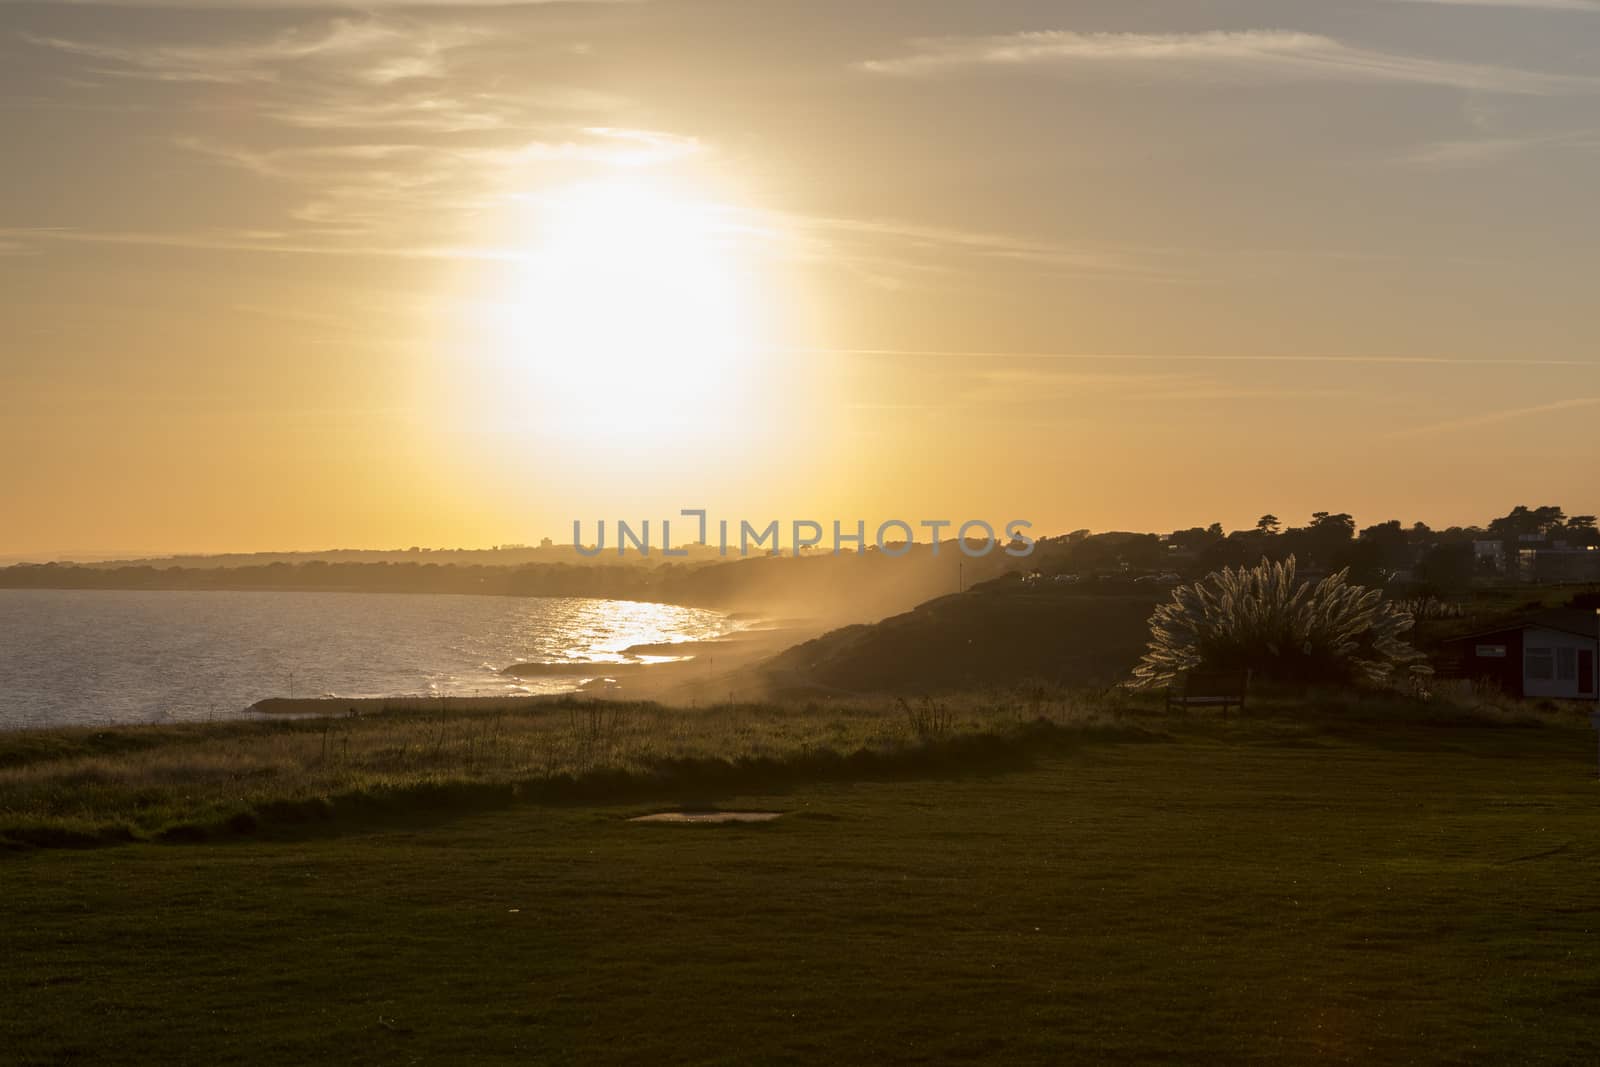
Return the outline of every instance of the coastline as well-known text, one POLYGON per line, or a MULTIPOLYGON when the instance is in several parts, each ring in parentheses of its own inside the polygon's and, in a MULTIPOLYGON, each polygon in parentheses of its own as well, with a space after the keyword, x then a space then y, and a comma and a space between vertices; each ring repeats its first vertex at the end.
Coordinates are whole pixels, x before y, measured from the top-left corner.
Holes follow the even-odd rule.
POLYGON ((674 659, 657 662, 595 662, 515 663, 500 671, 506 678, 574 678, 574 685, 555 692, 506 695, 429 695, 270 697, 251 704, 246 711, 266 716, 326 716, 367 715, 393 711, 521 711, 576 695, 607 699, 694 703, 727 698, 730 693, 753 695, 747 668, 822 633, 827 627, 805 620, 787 619, 770 626, 755 625, 717 638, 695 641, 642 644, 623 650, 625 655, 680 655, 674 659))

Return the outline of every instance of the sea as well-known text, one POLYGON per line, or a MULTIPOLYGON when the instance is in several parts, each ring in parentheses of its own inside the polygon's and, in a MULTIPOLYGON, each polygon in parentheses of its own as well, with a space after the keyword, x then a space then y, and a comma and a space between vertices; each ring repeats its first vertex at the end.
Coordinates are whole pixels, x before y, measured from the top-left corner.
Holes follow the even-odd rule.
POLYGON ((528 598, 462 595, 293 592, 0 590, 0 729, 227 719, 253 714, 247 708, 263 698, 322 696, 487 696, 550 693, 573 689, 585 679, 582 673, 528 679, 508 678, 501 670, 518 663, 592 664, 597 678, 611 665, 671 661, 672 648, 629 649, 715 639, 739 627, 733 619, 713 611, 660 604, 580 598, 528 598))

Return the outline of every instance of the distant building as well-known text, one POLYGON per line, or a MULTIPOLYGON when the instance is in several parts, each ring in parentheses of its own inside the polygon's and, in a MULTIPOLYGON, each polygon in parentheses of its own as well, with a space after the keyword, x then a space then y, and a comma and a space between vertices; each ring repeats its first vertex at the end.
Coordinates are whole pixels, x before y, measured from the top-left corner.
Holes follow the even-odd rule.
POLYGON ((1498 540, 1477 540, 1472 543, 1478 573, 1489 572, 1503 574, 1506 570, 1506 560, 1503 541, 1498 540))
POLYGON ((1600 685, 1600 614, 1593 610, 1562 609, 1545 612, 1502 628, 1453 639, 1445 645, 1454 660, 1454 672, 1469 678, 1492 680, 1508 693, 1519 697, 1596 700, 1600 685))
POLYGON ((1561 543, 1531 550, 1531 559, 1527 563, 1527 580, 1542 584, 1558 584, 1600 581, 1600 550, 1595 546, 1571 546, 1561 543))
POLYGON ((1477 540, 1473 542, 1475 572, 1483 579, 1500 579, 1529 584, 1567 584, 1600 581, 1600 545, 1570 543, 1563 540, 1550 540, 1535 534, 1525 534, 1514 540, 1477 540))

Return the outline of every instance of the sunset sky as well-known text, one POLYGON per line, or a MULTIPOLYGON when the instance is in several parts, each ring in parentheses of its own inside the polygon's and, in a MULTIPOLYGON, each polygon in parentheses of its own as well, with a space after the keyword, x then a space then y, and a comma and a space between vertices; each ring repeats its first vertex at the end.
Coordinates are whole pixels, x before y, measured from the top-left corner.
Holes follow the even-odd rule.
POLYGON ((1600 509, 1600 291, 1600 3, 1583 0, 1084 0, 735 0, 327 6, 235 0, 175 5, 0 2, 0 555, 497 544, 569 538, 572 519, 659 518, 696 505, 731 519, 1029 518, 1038 532, 1249 525, 1267 509, 1292 522, 1323 509, 1439 525, 1485 520, 1520 503, 1600 509))

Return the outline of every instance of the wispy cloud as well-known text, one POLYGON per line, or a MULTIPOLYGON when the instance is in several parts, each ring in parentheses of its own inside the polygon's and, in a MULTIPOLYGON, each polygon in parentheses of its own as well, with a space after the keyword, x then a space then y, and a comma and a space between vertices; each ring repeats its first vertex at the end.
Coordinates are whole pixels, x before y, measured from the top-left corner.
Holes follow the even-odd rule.
POLYGON ((1556 367, 1600 371, 1600 360, 1507 357, 1495 358, 1376 354, 1370 355, 1233 354, 1189 355, 1142 353, 1044 352, 1036 351, 907 349, 884 348, 808 348, 793 350, 801 353, 893 358, 971 360, 1150 362, 1179 363, 1284 363, 1370 365, 1433 365, 1455 367, 1556 367))
POLYGON ((1401 157, 1399 162, 1412 165, 1440 168, 1463 168, 1492 165, 1536 151, 1552 149, 1573 152, 1600 152, 1600 132, 1581 131, 1577 132, 1533 134, 1522 136, 1491 136, 1433 141, 1419 146, 1401 157))
POLYGON ((363 0, 358 4, 342 3, 337 0, 0 0, 0 6, 37 5, 43 1, 64 6, 111 7, 147 9, 206 10, 218 9, 239 10, 283 10, 346 9, 359 6, 362 10, 436 8, 482 8, 536 6, 560 3, 617 4, 644 3, 648 0, 363 0))
POLYGON ((506 253, 495 249, 444 245, 331 243, 294 230, 258 230, 215 228, 181 232, 107 230, 71 227, 15 228, 0 230, 0 239, 11 241, 30 251, 51 243, 86 244, 254 253, 410 258, 417 259, 489 259, 506 258, 506 253))
POLYGON ((1231 381, 1185 367, 1147 367, 1136 370, 1051 367, 999 367, 963 364, 939 368, 921 368, 918 378, 924 393, 908 394, 900 377, 888 380, 863 375, 858 390, 872 399, 852 405, 855 409, 925 419, 955 416, 1000 420, 1008 424, 1048 409, 1050 422, 1058 423, 1063 416, 1083 414, 1115 401, 1123 418, 1131 415, 1133 405, 1152 408, 1170 404, 1319 400, 1360 395, 1352 388, 1231 381))
POLYGON ((699 141, 659 131, 599 127, 554 131, 547 138, 484 146, 398 142, 364 142, 257 150, 190 138, 180 140, 180 146, 224 164, 303 190, 304 200, 291 216, 308 227, 299 237, 354 238, 414 242, 407 234, 413 221, 428 220, 433 231, 448 230, 449 223, 503 203, 522 177, 546 164, 589 164, 611 169, 649 167, 701 152, 699 141))
MULTIPOLYGON (((0 238, 26 250, 52 243, 125 245, 229 251, 443 259, 510 260, 526 255, 525 248, 484 243, 469 232, 456 241, 445 220, 473 217, 522 198, 514 174, 551 161, 601 161, 614 170, 638 153, 673 155, 700 150, 697 142, 657 131, 583 130, 575 139, 481 149, 375 143, 255 151, 190 138, 181 145, 223 164, 306 191, 306 198, 279 229, 218 228, 179 234, 82 228, 0 229, 0 238), (427 228, 407 224, 418 216, 433 220, 427 228)), ((1082 248, 1019 237, 880 220, 808 217, 724 204, 710 206, 721 238, 774 257, 844 269, 873 284, 902 289, 919 277, 992 273, 997 263, 1016 262, 1033 271, 1078 277, 1116 277, 1123 280, 1189 281, 1136 250, 1082 248)))
POLYGON ((1489 426, 1520 419, 1600 405, 1600 396, 1573 398, 1540 405, 1499 410, 1395 431, 1389 434, 1390 438, 1407 438, 1489 426))
POLYGON ((1600 3, 1595 0, 1390 0, 1390 2, 1421 3, 1440 5, 1487 8, 1536 9, 1540 10, 1600 13, 1600 3))
POLYGON ((1305 397, 1325 397, 1351 395, 1349 390, 1340 389, 1274 386, 1220 381, 1216 378, 1184 369, 1134 372, 1069 370, 1056 368, 1018 368, 978 372, 974 379, 982 389, 970 398, 986 408, 1001 400, 1021 405, 1057 402, 1064 399, 1114 395, 1129 399, 1157 402, 1220 402, 1233 400, 1305 397))
POLYGON ((1320 34, 1278 30, 1251 30, 1179 34, 1089 33, 1045 31, 1001 35, 918 39, 906 55, 860 63, 861 69, 881 75, 932 76, 967 68, 1044 68, 1081 74, 1131 72, 1143 77, 1230 84, 1265 84, 1295 81, 1321 81, 1426 85, 1487 92, 1547 95, 1600 92, 1600 78, 1538 72, 1500 66, 1464 63, 1352 46, 1320 34))
POLYGON ((801 258, 847 268, 868 282, 888 288, 906 288, 914 278, 972 271, 990 272, 1009 263, 1030 271, 1068 277, 1118 277, 1125 280, 1192 281, 1197 276, 1174 266, 1161 250, 1070 243, 998 232, 983 232, 890 219, 863 219, 791 214, 779 220, 801 258))
MULTIPOLYGON (((484 211, 557 173, 570 181, 589 171, 664 165, 707 150, 696 138, 629 125, 631 101, 547 79, 542 86, 506 77, 504 45, 484 22, 421 11, 359 15, 306 12, 285 30, 224 38, 132 41, 127 38, 27 35, 25 41, 78 60, 79 70, 98 79, 82 92, 103 98, 126 97, 130 82, 160 86, 161 112, 177 126, 174 143, 216 165, 243 170, 282 186, 286 203, 279 233, 260 228, 174 235, 85 231, 56 239, 354 254, 477 255, 484 211), (228 139, 191 130, 219 128, 212 116, 226 108, 228 139), (217 86, 237 86, 238 93, 219 94, 217 86)), ((571 59, 561 38, 532 41, 519 56, 571 59)))
POLYGON ((483 36, 481 32, 459 26, 444 26, 366 18, 335 17, 254 40, 197 44, 129 45, 23 33, 27 42, 101 63, 95 73, 105 76, 175 82, 242 83, 278 81, 284 68, 325 63, 336 64, 343 76, 376 85, 388 85, 405 78, 441 75, 440 52, 483 36))
MULTIPOLYGON (((486 26, 446 17, 317 15, 275 34, 200 43, 141 43, 23 34, 24 41, 80 59, 87 73, 100 79, 178 84, 250 86, 253 117, 291 127, 318 130, 406 130, 421 134, 529 130, 555 113, 606 112, 627 104, 613 95, 558 84, 530 90, 509 88, 500 68, 474 63, 474 48, 493 46, 494 36, 486 26)), ((197 112, 216 107, 211 94, 198 94, 187 104, 197 112)))
POLYGON ((229 146, 199 138, 179 138, 179 146, 259 175, 322 187, 386 178, 383 184, 442 185, 457 180, 476 183, 487 176, 539 161, 584 161, 615 167, 645 166, 679 159, 703 151, 699 140, 660 131, 622 129, 611 127, 583 127, 551 132, 554 136, 504 145, 479 146, 398 142, 360 142, 257 150, 229 146))

